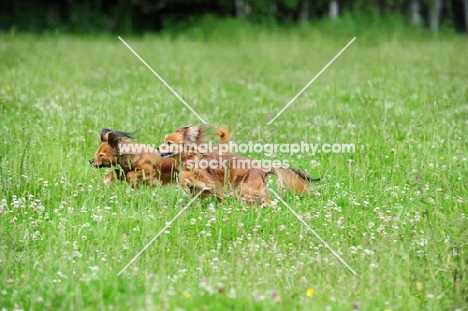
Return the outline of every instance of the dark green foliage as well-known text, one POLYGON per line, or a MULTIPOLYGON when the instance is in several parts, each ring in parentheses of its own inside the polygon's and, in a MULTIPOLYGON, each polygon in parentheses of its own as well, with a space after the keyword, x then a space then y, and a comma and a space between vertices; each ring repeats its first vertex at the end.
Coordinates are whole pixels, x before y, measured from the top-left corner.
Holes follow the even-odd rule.
MULTIPOLYGON (((207 30, 216 30, 218 19, 241 19, 255 25, 261 25, 268 28, 280 26, 285 27, 303 22, 315 23, 329 20, 329 7, 331 0, 280 0, 276 1, 264 0, 198 0, 194 1, 182 0, 169 1, 143 0, 120 0, 116 1, 106 0, 93 1, 89 0, 23 0, 19 1, 5 0, 0 3, 0 31, 12 31, 44 33, 68 33, 87 34, 108 32, 123 34, 166 31, 172 34, 188 29, 205 38, 207 30)), ((370 19, 380 28, 399 28, 410 20, 410 1, 396 0, 342 0, 337 2, 339 6, 339 19, 352 17, 356 21, 367 23, 370 19), (391 21, 399 21, 396 25, 389 22, 388 16, 394 16, 391 21)), ((440 25, 454 27, 458 30, 464 30, 463 6, 461 1, 442 1, 440 16, 440 25)), ((423 22, 427 26, 428 12, 431 2, 427 0, 418 1, 423 22)), ((230 23, 231 28, 238 24, 230 23)), ((230 36, 230 30, 224 34, 230 36)))

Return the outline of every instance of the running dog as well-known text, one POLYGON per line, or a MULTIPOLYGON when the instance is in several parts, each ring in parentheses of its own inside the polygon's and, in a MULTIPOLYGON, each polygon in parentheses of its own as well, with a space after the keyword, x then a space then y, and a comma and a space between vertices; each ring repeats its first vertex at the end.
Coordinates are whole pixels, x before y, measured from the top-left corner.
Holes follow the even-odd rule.
POLYGON ((106 174, 104 181, 107 184, 116 178, 121 180, 125 180, 134 187, 144 184, 152 186, 160 184, 164 185, 175 182, 178 171, 175 159, 171 158, 162 158, 160 154, 155 150, 146 145, 132 142, 133 134, 131 133, 116 131, 104 128, 99 131, 101 139, 101 146, 97 149, 95 157, 88 162, 96 168, 113 168, 110 172, 106 174))
MULTIPOLYGON (((163 158, 175 158, 180 165, 179 181, 186 192, 193 196, 201 192, 201 197, 214 196, 223 202, 225 187, 235 198, 244 200, 250 205, 271 205, 271 200, 266 184, 267 175, 277 175, 279 187, 299 193, 309 193, 306 182, 315 182, 320 180, 309 177, 304 171, 290 168, 259 167, 255 161, 229 153, 225 154, 221 153, 219 148, 214 148, 210 151, 206 151, 206 148, 200 148, 202 144, 206 146, 205 135, 206 128, 198 126, 182 127, 166 137, 164 143, 157 148, 163 158)), ((232 136, 226 129, 219 128, 216 132, 220 145, 228 143, 232 136)))

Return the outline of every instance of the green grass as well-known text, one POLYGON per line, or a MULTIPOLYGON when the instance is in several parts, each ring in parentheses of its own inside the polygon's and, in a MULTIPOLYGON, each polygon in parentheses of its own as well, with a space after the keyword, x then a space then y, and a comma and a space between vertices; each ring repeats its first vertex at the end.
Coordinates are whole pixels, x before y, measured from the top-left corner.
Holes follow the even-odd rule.
MULTIPOLYGON (((356 42, 311 85, 271 126, 266 124, 351 38, 333 38, 325 33, 292 31, 279 34, 263 35, 230 43, 226 40, 193 42, 186 38, 171 39, 149 36, 124 39, 212 126, 225 125, 235 132, 235 142, 298 143, 355 143, 355 154, 278 154, 276 159, 288 159, 292 166, 307 170, 311 176, 326 177, 313 187, 313 196, 281 195, 359 275, 354 277, 280 202, 275 208, 251 209, 231 199, 222 204, 210 199, 198 200, 121 275, 116 275, 190 199, 176 186, 133 190, 125 183, 103 184, 104 171, 92 168, 88 163, 99 144, 98 130, 103 127, 130 131, 139 129, 137 141, 157 145, 177 127, 201 123, 117 38, 2 36, 0 43, 0 123, 3 134, 0 143, 0 307, 7 309, 48 310, 350 310, 359 302, 362 310, 464 310, 468 309, 467 186, 468 59, 462 54, 468 47, 465 37, 394 39, 356 42), (305 295, 308 288, 315 289, 312 298, 305 295)), ((253 158, 267 158, 248 153, 253 158)))

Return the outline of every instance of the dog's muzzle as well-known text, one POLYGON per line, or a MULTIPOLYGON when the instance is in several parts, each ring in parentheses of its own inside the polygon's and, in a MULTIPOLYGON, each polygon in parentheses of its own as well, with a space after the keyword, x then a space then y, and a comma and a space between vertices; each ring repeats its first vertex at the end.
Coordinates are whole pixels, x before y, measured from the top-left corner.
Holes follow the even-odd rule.
POLYGON ((156 149, 158 153, 159 153, 162 158, 166 158, 170 157, 174 155, 174 153, 163 153, 161 152, 159 147, 157 148, 156 149))
POLYGON ((90 159, 89 162, 89 164, 96 168, 102 168, 103 167, 101 163, 101 165, 98 165, 94 164, 94 160, 92 159, 90 159))

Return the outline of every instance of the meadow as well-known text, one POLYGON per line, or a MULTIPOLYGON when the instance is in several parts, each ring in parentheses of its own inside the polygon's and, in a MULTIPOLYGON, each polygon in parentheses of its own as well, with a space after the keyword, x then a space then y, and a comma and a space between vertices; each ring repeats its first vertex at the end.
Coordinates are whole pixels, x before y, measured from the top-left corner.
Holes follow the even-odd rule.
MULTIPOLYGON (((355 153, 275 154, 275 159, 288 160, 291 166, 306 170, 312 177, 323 177, 309 196, 279 191, 280 196, 358 273, 354 276, 278 199, 272 207, 254 208, 230 198, 221 204, 214 199, 197 200, 121 274, 117 274, 191 199, 177 186, 133 189, 125 182, 102 184, 105 172, 88 164, 100 143, 98 131, 104 127, 127 131, 138 131, 135 141, 157 145, 178 127, 202 123, 115 37, 38 36, 7 34, 0 36, 0 120, 2 135, 0 148, 0 308, 6 310, 420 310, 468 310, 467 202, 468 144, 468 60, 462 52, 468 50, 468 42, 464 36, 388 36, 380 38, 358 33, 334 37, 324 32, 303 30, 212 40, 162 36, 123 37, 157 73, 163 77, 212 128, 222 124, 235 132, 234 142, 283 143, 353 143, 356 147, 355 153), (356 40, 272 125, 267 123, 356 35, 356 40)), ((256 159, 270 159, 263 154, 243 154, 256 159)), ((276 190, 273 177, 268 184, 276 190)))

